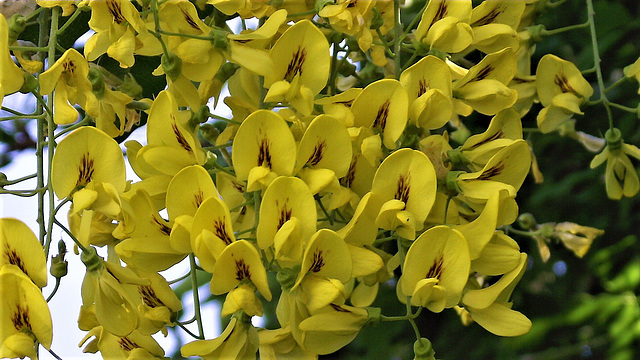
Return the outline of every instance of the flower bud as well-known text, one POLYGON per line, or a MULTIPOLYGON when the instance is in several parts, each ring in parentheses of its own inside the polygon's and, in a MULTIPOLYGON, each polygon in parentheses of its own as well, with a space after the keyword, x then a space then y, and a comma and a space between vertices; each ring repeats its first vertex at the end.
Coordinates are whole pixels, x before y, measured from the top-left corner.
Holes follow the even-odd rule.
POLYGON ((619 150, 622 146, 623 143, 621 133, 619 129, 615 128, 610 128, 612 129, 607 130, 605 134, 605 137, 609 150, 613 152, 619 150))
POLYGON ((17 39, 19 35, 23 32, 26 27, 26 21, 24 17, 20 14, 15 14, 8 19, 9 35, 9 44, 13 44, 17 39))
POLYGON ((205 169, 210 170, 214 169, 217 162, 217 155, 210 151, 207 151, 206 154, 206 160, 204 165, 203 166, 205 169))
POLYGON ((93 67, 89 69, 88 78, 92 86, 92 91, 99 100, 104 96, 105 89, 105 85, 104 78, 101 73, 97 68, 93 67))
POLYGON ((518 217, 517 221, 519 226, 524 229, 526 230, 530 230, 534 229, 537 225, 537 223, 534 217, 531 213, 523 213, 518 217))

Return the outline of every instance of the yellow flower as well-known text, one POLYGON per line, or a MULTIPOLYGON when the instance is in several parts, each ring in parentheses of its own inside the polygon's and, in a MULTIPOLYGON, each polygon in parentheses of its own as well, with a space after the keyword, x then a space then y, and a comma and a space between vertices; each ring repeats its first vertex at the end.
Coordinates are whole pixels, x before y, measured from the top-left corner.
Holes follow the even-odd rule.
POLYGON ((315 233, 317 216, 315 200, 306 184, 298 178, 290 177, 279 177, 271 183, 265 192, 260 207, 260 219, 257 229, 257 242, 260 249, 265 249, 273 245, 275 258, 280 262, 281 266, 288 266, 299 262, 303 254, 303 244, 315 233))
POLYGON ((218 258, 212 272, 212 280, 210 284, 211 293, 215 295, 220 295, 230 291, 243 282, 248 282, 254 285, 267 301, 270 301, 272 296, 268 285, 266 271, 262 263, 260 255, 254 246, 246 240, 240 240, 227 245, 218 258))
POLYGON ((0 268, 6 264, 14 265, 33 281, 40 288, 46 286, 47 282, 46 259, 41 245, 38 241, 35 235, 28 226, 19 220, 11 218, 0 218, 0 255, 0 268))
POLYGON ((595 238, 604 234, 604 230, 586 226, 582 226, 574 223, 566 222, 562 222, 555 225, 553 236, 557 238, 578 257, 581 258, 587 253, 592 243, 595 238))
POLYGON ((451 73, 446 63, 437 57, 430 55, 425 57, 404 71, 400 77, 400 81, 404 86, 408 94, 410 106, 409 111, 409 115, 415 124, 426 129, 437 129, 443 126, 450 120, 453 115, 453 106, 451 98, 452 94, 451 85, 451 73))
MULTIPOLYGON (((136 34, 147 34, 147 29, 138 12, 132 2, 121 0, 91 0, 87 3, 91 8, 91 18, 88 23, 90 28, 96 32, 86 42, 84 50, 85 55, 89 61, 93 61, 106 52, 112 58, 118 61, 123 68, 132 67, 135 61, 134 53, 137 48, 141 47, 140 40, 136 39, 136 34)), ((151 40, 154 37, 146 37, 151 40)))
POLYGON ((543 133, 547 133, 556 129, 563 123, 567 121, 575 114, 581 114, 580 105, 587 101, 593 93, 591 85, 585 80, 580 71, 574 64, 551 54, 544 55, 538 65, 536 73, 536 84, 538 96, 542 105, 546 107, 540 112, 537 118, 538 126, 543 133))
POLYGON ((217 197, 210 197, 201 204, 194 216, 193 223, 191 227, 190 246, 194 254, 199 258, 201 266, 207 271, 212 273, 216 262, 225 248, 236 240, 233 230, 231 217, 228 209, 224 202, 217 197))
POLYGON ((102 326, 96 326, 90 330, 80 343, 79 346, 83 346, 91 337, 95 338, 89 341, 83 350, 84 353, 93 353, 100 352, 102 358, 111 360, 156 359, 163 359, 164 351, 160 345, 149 335, 144 335, 136 330, 125 336, 118 336, 111 333, 102 326))
POLYGON ((471 43, 473 39, 473 32, 468 23, 471 15, 472 8, 472 4, 470 0, 436 0, 429 2, 414 33, 417 40, 430 46, 430 49, 436 49, 450 53, 456 53, 465 50, 471 43))
POLYGON ((287 325, 281 328, 272 330, 263 329, 259 329, 258 333, 260 344, 259 349, 260 359, 271 360, 281 359, 287 357, 291 359, 308 360, 317 360, 317 354, 314 354, 303 349, 295 340, 292 335, 290 325, 287 325))
POLYGON ((403 303, 407 301, 400 294, 411 298, 411 305, 416 306, 423 306, 434 312, 440 312, 446 308, 450 308, 458 303, 462 295, 462 291, 468 279, 470 266, 469 252, 465 238, 461 233, 444 226, 437 226, 426 231, 415 240, 409 249, 406 256, 402 275, 398 283, 399 289, 399 300, 403 303))
POLYGON ((133 101, 133 98, 123 92, 111 90, 108 86, 105 86, 101 78, 102 76, 96 68, 89 71, 89 77, 93 83, 93 91, 95 96, 87 98, 86 111, 94 118, 97 128, 103 131, 114 138, 123 134, 126 129, 130 129, 132 125, 131 122, 136 120, 130 119, 131 115, 127 113, 126 105, 133 101))
POLYGON ((259 344, 259 340, 257 331, 251 324, 250 317, 242 313, 238 313, 232 317, 228 325, 220 336, 211 340, 197 340, 182 346, 181 351, 181 355, 185 357, 194 356, 201 356, 204 360, 233 359, 246 360, 255 359, 259 344))
POLYGON ((87 60, 78 52, 72 48, 66 51, 48 70, 39 75, 40 91, 43 94, 50 94, 55 88, 54 101, 54 122, 57 124, 67 124, 75 122, 78 118, 78 113, 72 104, 78 104, 85 109, 89 97, 95 97, 91 90, 92 86, 88 79, 88 73, 89 69, 87 60))
POLYGON ((605 180, 607 195, 610 199, 619 200, 623 197, 634 197, 640 190, 640 181, 638 177, 638 173, 628 157, 630 156, 640 160, 640 149, 633 145, 624 143, 622 139, 620 130, 614 128, 609 130, 604 134, 608 144, 601 153, 595 156, 591 162, 590 167, 594 168, 599 166, 606 161, 605 180))
POLYGON ((4 96, 10 94, 17 92, 23 86, 24 80, 23 71, 12 61, 9 49, 9 31, 7 22, 4 16, 0 14, 0 105, 4 96))
POLYGON ((339 120, 327 115, 320 115, 310 123, 299 143, 297 154, 297 161, 294 172, 307 183, 312 193, 315 194, 327 187, 333 182, 337 183, 337 179, 347 175, 352 155, 351 139, 345 126, 339 120))
POLYGON ((470 290, 465 293, 462 299, 463 306, 470 314, 472 319, 488 331, 499 336, 519 336, 528 333, 532 325, 531 321, 523 314, 511 309, 513 304, 509 301, 510 296, 518 282, 524 274, 526 268, 527 258, 527 254, 521 253, 520 257, 520 261, 517 267, 505 274, 496 282, 485 288, 474 290, 470 290))
POLYGON ((301 20, 286 30, 273 46, 269 54, 275 64, 275 71, 271 74, 265 74, 264 86, 269 89, 265 98, 265 102, 286 102, 305 115, 311 114, 313 105, 314 96, 318 94, 325 86, 329 76, 330 58, 329 45, 323 33, 311 22, 307 20, 301 20))
POLYGON ((52 321, 48 306, 39 288, 21 270, 17 265, 5 264, 0 269, 0 300, 2 308, 2 322, 0 329, 0 358, 23 358, 27 356, 33 359, 37 359, 37 342, 49 350, 52 340, 52 321))
POLYGON ((80 2, 77 0, 68 1, 70 0, 36 0, 37 4, 42 7, 48 8, 52 8, 57 6, 61 7, 62 11, 62 16, 68 16, 72 14, 76 9, 76 3, 80 2))
POLYGON ((267 187, 278 175, 291 176, 294 168, 296 156, 295 147, 295 141, 285 121, 275 113, 265 110, 258 110, 245 119, 239 129, 234 140, 232 158, 237 179, 247 181, 247 191, 251 192, 267 187))
POLYGON ((395 231, 402 237, 409 239, 415 239, 415 231, 422 229, 425 220, 434 203, 437 185, 437 181, 434 168, 427 156, 420 151, 408 149, 400 149, 386 158, 376 172, 371 191, 383 203, 376 219, 376 225, 381 228, 395 231))
POLYGON ((509 47, 515 50, 519 47, 519 38, 516 32, 525 9, 525 2, 521 1, 500 0, 494 1, 483 2, 472 10, 470 22, 473 30, 473 46, 485 53, 491 53, 509 47))
POLYGON ((140 315, 140 323, 136 332, 145 335, 151 335, 161 330, 166 337, 167 333, 166 326, 172 324, 178 313, 182 308, 182 304, 165 279, 157 273, 139 271, 136 273, 143 278, 149 280, 149 285, 126 285, 125 288, 136 301, 140 315))
POLYGON ((109 333, 119 336, 126 336, 138 327, 139 321, 137 308, 134 300, 126 291, 122 284, 149 285, 149 281, 138 276, 132 270, 122 267, 118 264, 104 261, 96 253, 93 247, 87 252, 83 252, 82 259, 87 269, 82 286, 82 298, 84 307, 95 304, 95 313, 97 320, 109 333))
POLYGON ((460 79, 453 83, 453 95, 456 100, 454 104, 458 113, 467 117, 474 110, 486 115, 494 115, 502 110, 513 106, 517 99, 517 92, 507 86, 516 73, 517 62, 514 51, 510 48, 486 55, 478 64, 470 68, 468 72, 460 79))

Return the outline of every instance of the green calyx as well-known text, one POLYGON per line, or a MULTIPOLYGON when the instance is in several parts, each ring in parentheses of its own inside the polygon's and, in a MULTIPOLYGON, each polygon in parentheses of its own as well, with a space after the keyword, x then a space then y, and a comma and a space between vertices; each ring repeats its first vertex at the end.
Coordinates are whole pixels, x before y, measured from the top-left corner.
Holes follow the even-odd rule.
POLYGON ((93 247, 89 247, 81 253, 81 259, 83 263, 84 263, 88 271, 96 271, 100 270, 103 266, 103 260, 97 253, 96 249, 93 247))
POLYGON ((206 122, 209 118, 211 114, 210 114, 208 106, 204 105, 199 108, 197 112, 193 113, 189 121, 189 125, 191 129, 195 129, 198 125, 206 122))
POLYGON ((368 318, 364 326, 376 326, 382 321, 381 308, 375 307, 366 307, 365 309, 367 310, 368 314, 368 318))
POLYGON ((616 128, 610 128, 605 134, 605 139, 607 143, 607 145, 610 151, 616 151, 620 149, 622 147, 623 141, 620 130, 616 128))
POLYGON ((166 75, 173 81, 177 80, 177 79, 181 73, 181 68, 182 62, 180 58, 176 55, 171 53, 167 53, 162 55, 161 60, 161 65, 166 75))
POLYGON ((31 74, 25 71, 23 74, 24 81, 22 86, 19 91, 25 94, 29 93, 33 91, 38 87, 39 83, 37 79, 31 74))
POLYGON ((545 34, 546 29, 544 25, 541 24, 537 25, 530 26, 526 28, 527 32, 529 32, 531 40, 531 41, 536 42, 540 42, 545 34))
POLYGON ((435 351, 433 350, 431 342, 425 338, 420 338, 414 342, 414 352, 416 360, 435 360, 435 351))
POLYGON ((294 285, 297 279, 300 270, 300 266, 298 265, 293 268, 283 268, 277 273, 276 277, 281 286, 283 290, 290 290, 294 285))
POLYGON ((453 149, 446 152, 449 160, 454 167, 458 166, 462 166, 466 165, 470 163, 468 159, 465 157, 460 149, 453 149))
POLYGON ((371 21, 370 25, 370 29, 378 29, 384 25, 384 19, 383 19, 381 14, 378 9, 374 7, 373 10, 374 15, 372 20, 371 21))
POLYGON ((211 42, 214 47, 220 50, 224 51, 228 49, 228 45, 229 41, 227 37, 229 33, 226 31, 219 29, 214 28, 210 31, 209 36, 211 38, 211 42))
POLYGON ((50 270, 51 275, 58 279, 63 277, 67 275, 68 271, 68 262, 65 260, 66 248, 64 241, 60 240, 58 243, 58 255, 52 257, 52 261, 51 265, 50 270))
POLYGON ((92 91, 99 100, 104 96, 105 89, 105 85, 104 78, 100 71, 96 68, 93 67, 89 69, 88 78, 92 86, 92 91))
POLYGON ((457 179, 460 174, 465 172, 463 171, 449 171, 446 175, 445 181, 446 187, 446 189, 454 195, 456 195, 461 192, 461 191, 457 183, 457 179))

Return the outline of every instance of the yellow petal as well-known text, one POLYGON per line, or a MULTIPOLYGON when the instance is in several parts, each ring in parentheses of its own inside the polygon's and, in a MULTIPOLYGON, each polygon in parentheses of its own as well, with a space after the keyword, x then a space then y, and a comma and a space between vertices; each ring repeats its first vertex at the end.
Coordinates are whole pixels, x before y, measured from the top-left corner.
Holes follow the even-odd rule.
POLYGON ((271 294, 267 280, 266 273, 259 254, 257 250, 246 240, 240 240, 227 246, 217 260, 213 270, 212 282, 210 287, 212 294, 219 295, 228 292, 233 289, 243 280, 248 279, 257 287, 260 292, 268 301, 271 300, 271 294))

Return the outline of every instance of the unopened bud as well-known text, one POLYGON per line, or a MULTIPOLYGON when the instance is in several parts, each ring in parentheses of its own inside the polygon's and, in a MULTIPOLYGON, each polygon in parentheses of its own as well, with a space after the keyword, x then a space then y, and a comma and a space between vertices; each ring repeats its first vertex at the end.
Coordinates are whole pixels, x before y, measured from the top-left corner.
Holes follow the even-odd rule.
POLYGON ((435 352, 432 347, 431 343, 427 338, 422 338, 414 341, 414 348, 415 360, 435 360, 435 352))
POLYGON ((164 71, 167 76, 173 81, 177 80, 177 79, 181 73, 181 68, 182 62, 180 58, 174 54, 171 53, 167 54, 163 54, 161 58, 161 64, 164 71))
POLYGON ((9 30, 9 44, 13 44, 17 39, 19 35, 23 32, 26 27, 26 21, 23 15, 19 14, 15 14, 9 18, 7 23, 9 30))
POLYGON ((526 230, 530 230, 534 229, 537 225, 537 223, 534 216, 530 213, 524 213, 519 216, 517 220, 518 224, 522 229, 526 230))

